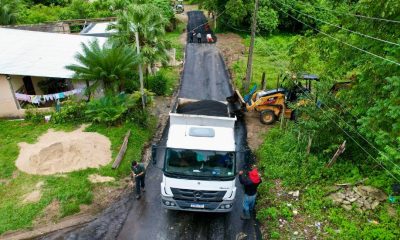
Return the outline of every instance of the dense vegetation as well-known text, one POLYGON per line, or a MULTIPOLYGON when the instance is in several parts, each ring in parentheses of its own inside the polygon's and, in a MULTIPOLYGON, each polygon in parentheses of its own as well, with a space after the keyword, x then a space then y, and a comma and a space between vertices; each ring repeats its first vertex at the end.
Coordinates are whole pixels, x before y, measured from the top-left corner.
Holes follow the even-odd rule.
MULTIPOLYGON (((304 224, 315 224, 307 221, 326 222, 319 233, 338 239, 398 239, 399 206, 387 203, 375 211, 361 214, 352 214, 331 205, 324 196, 332 190, 328 188, 336 183, 355 183, 364 180, 363 184, 381 188, 389 195, 394 194, 392 186, 400 183, 400 106, 400 37, 400 2, 393 0, 380 1, 362 0, 355 1, 273 0, 260 0, 260 9, 258 13, 258 22, 253 83, 260 83, 261 72, 267 71, 268 87, 275 86, 275 80, 281 71, 293 73, 305 72, 314 73, 320 76, 321 81, 314 85, 311 93, 302 94, 304 99, 310 100, 310 104, 299 108, 301 114, 297 122, 287 122, 282 129, 274 129, 266 136, 264 144, 258 148, 259 164, 268 180, 261 190, 259 220, 270 220, 266 223, 269 238, 291 238, 296 237, 290 229, 283 235, 277 219, 293 219, 292 208, 296 208, 313 219, 303 219, 304 224), (275 191, 276 181, 281 181, 284 189, 303 189, 301 202, 291 202, 291 207, 286 206, 288 200, 278 196, 275 191), (347 141, 346 149, 332 168, 325 168, 326 164, 344 140, 347 141), (330 91, 331 87, 338 82, 348 82, 336 91, 330 91), (310 154, 305 153, 310 137, 312 141, 310 154), (374 218, 379 224, 370 223, 374 218)), ((218 19, 220 30, 236 31, 241 34, 248 34, 255 1, 229 0, 210 1, 202 0, 202 6, 214 12, 218 19)), ((241 86, 240 80, 245 76, 245 61, 239 61, 234 66, 237 86, 241 86)), ((245 42, 248 45, 248 35, 245 42)))
MULTIPOLYGON (((96 0, 92 1, 82 0, 0 0, 0 25, 19 24, 27 24, 42 23, 61 20, 94 18, 105 17, 115 17, 118 11, 122 9, 128 4, 134 2, 133 0, 96 0)), ((173 20, 174 16, 168 0, 156 0, 151 2, 162 10, 165 17, 169 20, 173 20)))
MULTIPOLYGON (((295 72, 310 72, 318 74, 321 78, 314 91, 304 97, 313 99, 317 96, 322 105, 309 105, 302 110, 307 117, 300 119, 295 128, 314 137, 312 152, 321 156, 323 160, 332 155, 338 146, 344 139, 348 139, 347 150, 343 157, 365 176, 384 175, 386 179, 383 184, 389 191, 389 185, 400 180, 400 154, 398 150, 400 146, 399 134, 400 130, 399 113, 399 79, 400 73, 399 60, 399 23, 389 20, 400 20, 400 1, 318 1, 272 0, 270 1, 260 1, 260 7, 258 29, 260 33, 265 33, 266 26, 262 26, 264 22, 262 11, 269 12, 276 18, 270 20, 269 32, 289 32, 298 34, 289 48, 289 60, 286 71, 295 72), (347 89, 342 89, 335 94, 328 93, 334 83, 348 81, 347 89), (363 17, 358 17, 351 14, 389 19, 385 21, 363 17), (376 39, 385 39, 385 43, 376 39)), ((254 4, 239 0, 216 1, 200 1, 205 8, 222 14, 217 20, 230 23, 218 26, 229 26, 229 24, 237 28, 248 29, 254 4)), ((273 51, 263 51, 267 54, 275 55, 273 51)))

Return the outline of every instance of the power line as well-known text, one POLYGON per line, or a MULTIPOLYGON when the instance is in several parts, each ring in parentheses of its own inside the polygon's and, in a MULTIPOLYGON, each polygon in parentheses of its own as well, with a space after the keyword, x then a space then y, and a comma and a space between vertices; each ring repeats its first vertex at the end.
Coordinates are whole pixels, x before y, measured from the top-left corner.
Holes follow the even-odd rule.
MULTIPOLYGON (((340 120, 341 120, 349 127, 361 138, 366 142, 379 153, 383 155, 388 158, 389 162, 390 162, 394 165, 399 169, 400 169, 400 166, 395 163, 389 159, 389 158, 385 153, 380 150, 373 144, 369 141, 361 134, 357 131, 355 127, 351 125, 347 122, 338 114, 334 112, 333 112, 336 116, 340 118, 340 120)), ((332 107, 329 107, 326 103, 325 105, 330 109, 336 110, 332 107)), ((304 93, 309 96, 306 92, 301 89, 303 93, 304 93)))
MULTIPOLYGON (((312 6, 316 8, 324 10, 329 12, 333 12, 341 15, 345 15, 362 18, 373 20, 388 22, 393 23, 400 23, 400 21, 388 19, 375 17, 371 17, 363 15, 358 14, 354 14, 342 12, 337 11, 330 9, 325 8, 317 6, 315 6, 307 4, 308 5, 308 6, 312 6)), ((307 5, 303 3, 302 3, 299 3, 305 5, 307 5)))
MULTIPOLYGON (((227 24, 229 27, 235 30, 249 33, 250 31, 245 30, 236 28, 234 27, 229 24, 227 24)), ((332 96, 329 97, 336 102, 338 104, 339 104, 342 109, 346 109, 345 108, 342 103, 341 103, 332 96)), ((381 153, 383 153, 378 149, 361 135, 359 134, 362 138, 366 141, 376 150, 381 153)), ((375 133, 376 134, 378 133, 369 127, 367 125, 366 128, 370 130, 370 131, 375 133)), ((356 118, 350 111, 346 111, 356 120, 357 120, 357 116, 356 118)), ((266 40, 261 34, 257 33, 262 39, 266 40)), ((397 148, 395 147, 391 146, 394 148, 397 148)))
POLYGON ((378 41, 393 45, 398 46, 400 46, 400 44, 395 43, 393 42, 378 38, 365 34, 345 28, 329 22, 322 20, 298 10, 293 8, 290 6, 279 1, 276 1, 283 5, 301 14, 318 21, 335 27, 361 36, 378 41))
POLYGON ((271 4, 275 6, 277 8, 283 13, 288 15, 289 16, 293 19, 301 23, 318 32, 326 36, 344 44, 348 46, 363 52, 380 59, 394 64, 398 66, 400 66, 400 63, 397 62, 383 57, 353 45, 343 41, 324 32, 311 26, 312 25, 307 24, 288 13, 284 11, 278 6, 271 2, 271 4))
MULTIPOLYGON (((340 106, 343 110, 348 108, 348 106, 346 106, 339 101, 333 96, 329 96, 330 98, 331 99, 336 103, 340 105, 340 106)), ((379 134, 374 130, 368 126, 363 126, 366 128, 377 135, 379 134)), ((357 120, 358 118, 349 111, 345 111, 348 113, 353 117, 353 119, 357 120)), ((398 150, 400 149, 400 148, 398 148, 393 146, 389 146, 395 148, 398 150)))
MULTIPOLYGON (((325 115, 342 131, 353 141, 368 155, 377 163, 384 169, 389 173, 389 175, 399 182, 400 182, 400 180, 396 177, 386 168, 385 168, 383 164, 375 158, 359 143, 345 130, 333 119, 327 114, 325 115)), ((306 93, 303 89, 300 88, 300 89, 311 101, 313 100, 310 95, 306 93)), ((326 111, 316 104, 315 105, 324 113, 326 113, 326 111)), ((399 167, 399 166, 395 164, 395 166, 399 167)), ((394 164, 393 161, 392 163, 394 164)), ((346 123, 347 125, 347 122, 346 123)))

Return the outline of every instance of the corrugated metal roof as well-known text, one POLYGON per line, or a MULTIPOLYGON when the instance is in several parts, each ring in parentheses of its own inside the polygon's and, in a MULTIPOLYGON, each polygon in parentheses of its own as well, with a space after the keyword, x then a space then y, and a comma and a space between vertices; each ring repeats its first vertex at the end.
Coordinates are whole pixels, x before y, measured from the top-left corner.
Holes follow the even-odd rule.
POLYGON ((108 37, 113 34, 118 32, 114 29, 108 30, 109 25, 114 23, 116 22, 103 22, 101 23, 91 23, 80 32, 81 35, 93 36, 108 37))
POLYGON ((0 74, 47 77, 64 78, 71 78, 73 73, 64 67, 71 64, 78 64, 74 57, 77 53, 82 51, 81 42, 86 44, 97 38, 101 45, 108 39, 99 37, 91 37, 78 35, 51 33, 39 32, 1 28, 0 29, 0 74))

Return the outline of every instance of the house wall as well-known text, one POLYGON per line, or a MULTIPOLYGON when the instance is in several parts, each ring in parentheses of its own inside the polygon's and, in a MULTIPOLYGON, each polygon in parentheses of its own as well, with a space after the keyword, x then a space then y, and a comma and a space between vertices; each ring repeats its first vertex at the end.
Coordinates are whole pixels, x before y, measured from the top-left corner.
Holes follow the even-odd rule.
MULTIPOLYGON (((23 118, 25 114, 25 109, 19 109, 19 106, 14 99, 14 95, 13 91, 17 91, 19 89, 23 86, 23 76, 19 76, 13 75, 10 80, 7 80, 5 75, 0 75, 0 118, 23 118)), ((43 93, 38 86, 38 82, 42 81, 45 78, 41 77, 32 77, 32 80, 36 94, 39 95, 43 94, 43 93)), ((103 97, 104 93, 102 83, 92 94, 96 98, 103 97)), ((83 81, 74 81, 72 85, 75 88, 85 88, 87 84, 83 81)), ((35 111, 46 112, 52 111, 54 108, 47 108, 36 108, 35 111)), ((82 92, 80 95, 76 96, 78 100, 79 99, 84 99, 86 98, 82 92)))
POLYGON ((12 90, 11 89, 11 85, 9 81, 7 80, 5 75, 0 75, 0 117, 18 117, 20 116, 20 112, 17 107, 16 103, 14 99, 12 90))

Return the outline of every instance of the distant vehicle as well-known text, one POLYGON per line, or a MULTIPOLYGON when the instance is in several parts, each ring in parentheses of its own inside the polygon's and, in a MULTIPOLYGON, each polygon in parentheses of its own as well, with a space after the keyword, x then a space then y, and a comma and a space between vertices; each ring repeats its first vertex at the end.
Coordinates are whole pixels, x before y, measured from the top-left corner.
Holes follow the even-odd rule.
MULTIPOLYGON (((236 117, 230 117, 227 103, 208 100, 201 101, 181 98, 169 115, 170 117, 168 139, 166 144, 163 171, 163 177, 161 185, 161 203, 164 208, 176 210, 210 212, 231 212, 236 194, 235 178, 236 174, 236 148, 234 132, 236 117)), ((162 147, 154 145, 152 150, 153 164, 156 160, 157 150, 162 147)))
POLYGON ((175 13, 183 13, 184 11, 184 9, 183 0, 179 0, 177 1, 176 1, 174 5, 174 9, 175 13))

